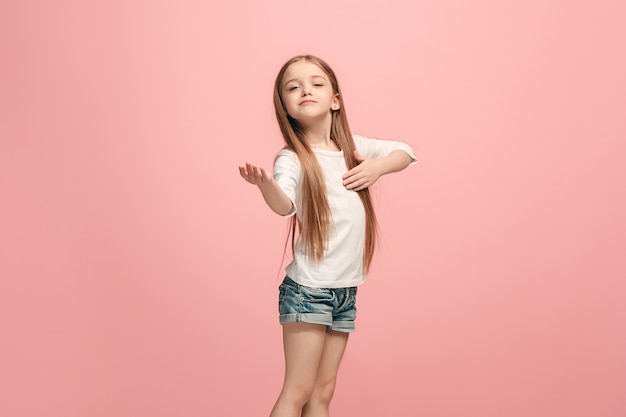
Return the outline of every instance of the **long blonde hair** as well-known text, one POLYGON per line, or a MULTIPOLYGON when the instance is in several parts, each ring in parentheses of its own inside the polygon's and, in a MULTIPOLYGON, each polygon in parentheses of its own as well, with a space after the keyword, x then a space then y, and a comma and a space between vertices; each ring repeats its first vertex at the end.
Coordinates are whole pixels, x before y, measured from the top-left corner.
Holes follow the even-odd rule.
MULTIPOLYGON (((331 137, 343 152, 348 170, 359 164, 354 156, 355 144, 348 124, 342 95, 334 72, 328 64, 320 58, 310 55, 300 55, 292 58, 283 65, 276 78, 273 97, 276 117, 288 149, 295 152, 300 162, 302 174, 301 190, 302 196, 301 222, 297 220, 296 216, 292 216, 290 228, 292 250, 294 250, 296 228, 300 232, 304 240, 304 250, 306 255, 319 262, 323 257, 332 221, 323 174, 316 158, 301 127, 296 120, 288 115, 281 94, 284 74, 289 66, 296 62, 307 61, 316 64, 328 77, 334 92, 339 98, 339 109, 332 111, 331 137)), ((377 222, 369 191, 367 188, 357 192, 364 206, 366 223, 363 264, 366 273, 369 269, 373 258, 377 237, 377 222)))

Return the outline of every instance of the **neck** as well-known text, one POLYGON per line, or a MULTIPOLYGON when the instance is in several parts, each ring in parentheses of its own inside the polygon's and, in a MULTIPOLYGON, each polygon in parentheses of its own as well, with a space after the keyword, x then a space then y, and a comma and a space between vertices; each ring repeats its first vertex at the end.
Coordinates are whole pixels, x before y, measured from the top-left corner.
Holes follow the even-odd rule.
POLYGON ((332 150, 340 150, 336 144, 331 138, 330 133, 332 121, 330 114, 322 120, 303 126, 304 133, 310 146, 314 148, 332 150))

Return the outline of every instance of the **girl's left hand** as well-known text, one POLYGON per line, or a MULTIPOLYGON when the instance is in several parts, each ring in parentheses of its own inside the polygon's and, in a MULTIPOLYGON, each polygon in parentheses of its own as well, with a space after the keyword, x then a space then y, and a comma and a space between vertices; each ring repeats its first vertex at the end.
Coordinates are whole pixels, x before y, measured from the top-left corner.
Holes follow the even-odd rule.
POLYGON ((377 159, 369 159, 362 156, 355 149, 354 155, 359 163, 358 165, 347 172, 342 177, 344 186, 349 190, 359 191, 373 185, 382 174, 382 171, 377 159))

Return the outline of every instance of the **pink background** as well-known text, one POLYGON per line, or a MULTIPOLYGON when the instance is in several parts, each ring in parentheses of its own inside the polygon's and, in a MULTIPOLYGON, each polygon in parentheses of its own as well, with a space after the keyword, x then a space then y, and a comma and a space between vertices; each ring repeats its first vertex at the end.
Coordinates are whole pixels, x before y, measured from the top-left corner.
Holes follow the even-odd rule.
POLYGON ((282 143, 271 105, 272 81, 282 62, 299 53, 317 53, 334 67, 342 85, 353 132, 409 142, 420 160, 417 166, 381 180, 374 192, 383 233, 373 272, 360 292, 358 328, 348 347, 333 408, 335 416, 522 417, 621 417, 626 415, 626 169, 626 52, 625 3, 620 1, 488 1, 263 1, 145 1, 141 2, 19 1, 0 3, 0 235, 0 415, 4 417, 267 416, 282 382, 282 347, 275 306, 287 225, 264 205, 259 192, 239 178, 237 166, 247 160, 267 166, 282 143))

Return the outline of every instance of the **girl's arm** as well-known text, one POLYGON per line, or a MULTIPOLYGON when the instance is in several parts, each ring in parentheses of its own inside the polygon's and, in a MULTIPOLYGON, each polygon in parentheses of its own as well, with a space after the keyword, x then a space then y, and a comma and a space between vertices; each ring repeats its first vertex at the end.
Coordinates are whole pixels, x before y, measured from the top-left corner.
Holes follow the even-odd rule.
POLYGON ((267 172, 264 168, 255 166, 247 162, 246 165, 239 167, 240 175, 248 182, 254 185, 257 185, 262 194, 265 201, 270 208, 276 213, 282 216, 290 214, 293 209, 293 203, 289 198, 282 190, 269 172, 267 172))
POLYGON ((343 175, 343 184, 347 189, 357 191, 364 189, 374 184, 380 176, 390 173, 400 171, 409 166, 413 159, 408 153, 403 150, 396 150, 381 158, 366 158, 362 156, 355 150, 355 157, 360 164, 350 170, 343 175))

